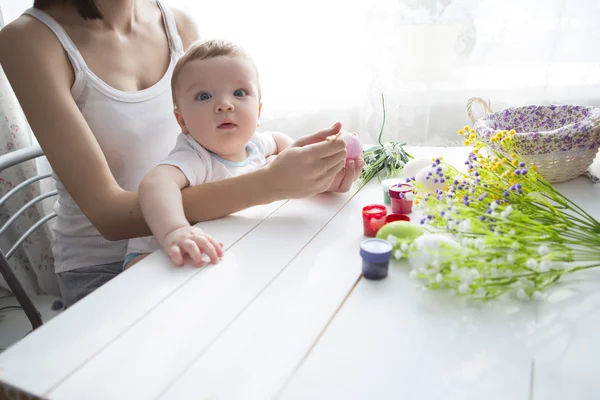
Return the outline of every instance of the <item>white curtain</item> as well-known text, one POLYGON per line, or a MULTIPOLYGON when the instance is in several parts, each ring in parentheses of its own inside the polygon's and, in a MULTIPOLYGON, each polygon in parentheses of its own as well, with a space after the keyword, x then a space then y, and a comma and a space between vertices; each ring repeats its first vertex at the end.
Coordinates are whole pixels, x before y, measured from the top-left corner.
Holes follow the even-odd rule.
MULTIPOLYGON (((490 99, 494 110, 522 104, 577 103, 600 106, 600 52, 596 51, 600 38, 600 0, 395 0, 230 0, 224 3, 192 0, 162 0, 188 12, 198 23, 203 38, 225 38, 241 44, 252 54, 259 67, 264 96, 263 115, 260 128, 279 130, 298 136, 320 129, 338 119, 342 121, 346 129, 359 132, 364 142, 375 142, 382 123, 381 94, 385 96, 387 116, 384 138, 416 145, 458 145, 457 129, 468 122, 465 111, 465 103, 472 95, 490 99)), ((32 0, 0 0, 5 18, 8 22, 32 4, 32 0)))
POLYGON ((238 42, 250 52, 259 66, 264 96, 262 128, 281 130, 296 135, 307 133, 340 119, 348 129, 359 132, 365 142, 375 142, 382 122, 381 93, 385 95, 387 116, 384 138, 431 146, 458 144, 456 130, 468 122, 464 106, 469 97, 479 96, 490 100, 494 110, 513 105, 559 103, 581 103, 600 106, 600 52, 596 51, 600 38, 600 0, 313 0, 291 1, 271 0, 208 2, 189 0, 166 0, 171 4, 187 11, 196 19, 204 38, 222 37, 238 42))

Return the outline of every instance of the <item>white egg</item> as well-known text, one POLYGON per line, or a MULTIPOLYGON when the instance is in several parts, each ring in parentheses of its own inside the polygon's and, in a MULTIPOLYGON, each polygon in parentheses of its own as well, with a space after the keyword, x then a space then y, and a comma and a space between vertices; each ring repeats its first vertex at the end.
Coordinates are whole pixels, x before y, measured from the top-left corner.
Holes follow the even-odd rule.
POLYGON ((423 186, 424 190, 434 193, 438 189, 444 191, 448 188, 449 184, 449 179, 446 178, 447 168, 442 165, 434 167, 430 164, 430 166, 422 169, 416 174, 415 178, 415 182, 423 186), (442 177, 438 176, 437 168, 441 168, 442 177))
POLYGON ((445 234, 426 234, 416 238, 413 242, 413 247, 408 256, 408 261, 412 268, 418 270, 423 269, 431 265, 436 258, 441 263, 448 259, 448 254, 446 252, 460 249, 461 247, 459 243, 447 235, 445 234))
POLYGON ((418 159, 413 159, 406 163, 401 172, 401 177, 406 178, 416 177, 417 173, 424 168, 432 166, 433 163, 431 159, 421 158, 416 158, 418 159))

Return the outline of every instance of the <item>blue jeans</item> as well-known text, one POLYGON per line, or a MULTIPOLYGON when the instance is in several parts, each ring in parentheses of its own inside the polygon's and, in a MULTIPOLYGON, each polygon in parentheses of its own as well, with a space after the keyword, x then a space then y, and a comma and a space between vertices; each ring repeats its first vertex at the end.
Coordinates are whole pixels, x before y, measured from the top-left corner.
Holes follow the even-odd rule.
POLYGON ((86 267, 76 269, 56 274, 63 299, 67 307, 72 305, 119 274, 123 269, 123 260, 109 264, 86 267))

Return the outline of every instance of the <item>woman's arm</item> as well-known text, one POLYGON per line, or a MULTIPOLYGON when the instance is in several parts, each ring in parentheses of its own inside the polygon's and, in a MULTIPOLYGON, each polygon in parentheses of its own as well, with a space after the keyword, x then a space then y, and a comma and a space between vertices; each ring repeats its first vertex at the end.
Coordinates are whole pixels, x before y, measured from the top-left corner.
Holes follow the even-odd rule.
POLYGON ((74 80, 73 70, 58 40, 44 25, 30 17, 23 16, 0 30, 0 62, 34 133, 53 169, 71 196, 83 212, 104 237, 110 240, 147 235, 151 233, 143 220, 136 193, 128 192, 119 187, 110 170, 104 155, 92 132, 71 96, 70 89, 74 80))

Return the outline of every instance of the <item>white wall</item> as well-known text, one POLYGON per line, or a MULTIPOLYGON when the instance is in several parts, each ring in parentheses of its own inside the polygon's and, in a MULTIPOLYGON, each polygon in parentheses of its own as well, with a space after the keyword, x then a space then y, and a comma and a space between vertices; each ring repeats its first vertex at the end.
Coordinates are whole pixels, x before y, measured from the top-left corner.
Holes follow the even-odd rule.
POLYGON ((34 0, 0 0, 0 9, 4 18, 4 24, 8 23, 15 19, 26 9, 32 6, 34 0))

